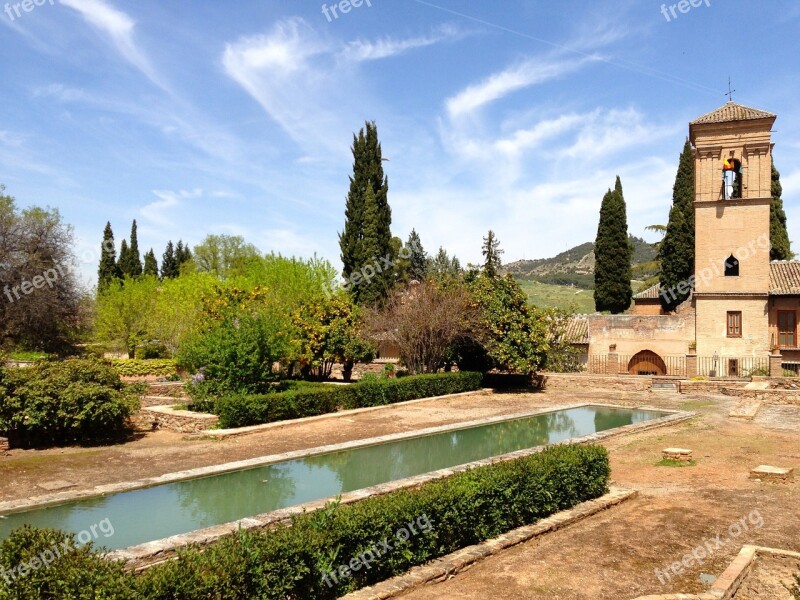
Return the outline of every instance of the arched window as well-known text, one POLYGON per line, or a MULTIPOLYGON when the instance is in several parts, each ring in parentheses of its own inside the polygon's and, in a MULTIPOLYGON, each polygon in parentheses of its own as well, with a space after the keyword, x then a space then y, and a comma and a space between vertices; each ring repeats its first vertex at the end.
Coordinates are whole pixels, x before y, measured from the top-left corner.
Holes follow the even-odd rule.
POLYGON ((725 261, 725 277, 739 277, 739 260, 732 255, 725 261))
POLYGON ((734 199, 741 199, 743 196, 743 182, 741 161, 733 158, 727 158, 723 160, 723 170, 722 174, 723 180, 723 198, 727 200, 734 199))

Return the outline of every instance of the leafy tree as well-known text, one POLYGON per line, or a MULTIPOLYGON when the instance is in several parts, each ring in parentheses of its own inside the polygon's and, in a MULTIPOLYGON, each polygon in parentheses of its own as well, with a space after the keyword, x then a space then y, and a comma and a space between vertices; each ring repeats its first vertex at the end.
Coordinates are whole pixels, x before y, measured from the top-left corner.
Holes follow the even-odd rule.
POLYGON ((780 182, 780 172, 776 169, 773 159, 771 178, 771 191, 772 199, 770 209, 770 242, 771 246, 770 255, 770 260, 791 260, 793 255, 787 229, 787 220, 785 212, 783 208, 782 193, 782 186, 780 182))
POLYGON ((148 326, 148 337, 162 343, 170 355, 175 355, 182 343, 192 334, 201 329, 201 317, 203 313, 203 298, 211 295, 219 282, 213 275, 204 273, 193 273, 167 279, 162 282, 156 295, 152 318, 148 326))
POLYGON ((104 230, 103 239, 101 246, 101 257, 98 269, 98 289, 104 289, 112 282, 120 279, 122 275, 116 257, 116 250, 114 236, 110 222, 107 222, 104 230))
POLYGON ((410 253, 409 262, 409 275, 412 280, 422 281, 427 277, 428 271, 428 260, 427 255, 422 245, 421 238, 413 228, 406 243, 407 253, 410 253))
POLYGON ((163 280, 179 277, 179 267, 176 259, 175 250, 171 239, 167 244, 165 251, 162 257, 161 274, 163 280))
POLYGON ((614 315, 625 311, 630 305, 632 297, 631 278, 631 261, 633 249, 628 237, 626 209, 620 178, 617 177, 614 191, 609 190, 605 195, 601 206, 597 237, 595 243, 595 288, 594 292, 596 311, 611 311, 614 315))
POLYGON ((75 261, 72 249, 74 245, 72 228, 64 223, 58 210, 33 206, 22 210, 17 209, 14 198, 4 194, 5 188, 0 184, 0 341, 26 349, 56 352, 69 349, 82 322, 80 285, 74 276, 75 261))
POLYGON ((144 261, 143 274, 147 276, 159 277, 159 270, 157 260, 154 253, 152 248, 145 254, 144 261))
MULTIPOLYGON (((344 278, 349 281, 355 273, 357 278, 364 268, 385 257, 391 257, 391 210, 388 203, 388 181, 383 170, 381 145, 378 140, 377 125, 368 121, 353 140, 352 153, 354 158, 353 167, 345 209, 345 227, 339 238, 344 278)), ((377 290, 384 299, 392 285, 393 271, 385 269, 373 278, 374 284, 364 293, 358 285, 351 286, 351 292, 356 302, 374 301, 377 290)))
POLYGON ((482 252, 484 259, 483 272, 489 277, 496 277, 502 265, 501 260, 501 256, 504 252, 500 247, 499 239, 497 240, 493 231, 489 230, 488 234, 483 240, 482 252))
MULTIPOLYGON (((212 273, 222 279, 239 275, 246 273, 251 264, 260 260, 262 253, 254 246, 246 242, 241 236, 221 235, 208 235, 201 243, 194 248, 194 262, 198 271, 212 273)), ((176 262, 178 257, 176 252, 176 262)))
POLYGON ((511 275, 493 277, 484 272, 467 278, 467 284, 481 315, 482 323, 488 334, 480 346, 461 348, 460 370, 488 370, 492 368, 533 375, 545 365, 549 346, 546 322, 530 307, 525 293, 511 275))
POLYGON ((355 362, 366 362, 373 359, 375 352, 373 346, 361 336, 362 325, 361 310, 345 292, 329 298, 320 298, 304 303, 293 312, 292 321, 298 333, 298 344, 296 361, 302 375, 321 381, 329 378, 335 363, 343 364, 345 379, 349 380, 355 362))
POLYGON ((95 328, 98 339, 115 344, 126 351, 130 359, 134 357, 137 346, 148 340, 148 334, 151 329, 159 280, 151 276, 133 279, 126 275, 124 282, 113 284, 98 294, 95 328))
POLYGON ((401 360, 411 374, 434 373, 451 363, 457 348, 462 345, 479 343, 483 338, 484 329, 480 314, 468 290, 459 281, 445 286, 431 279, 404 289, 395 289, 382 309, 371 309, 369 319, 371 335, 376 339, 388 339, 397 344, 401 360))
POLYGON ((444 248, 440 247, 436 256, 428 259, 427 270, 428 274, 435 279, 439 280, 444 279, 457 278, 462 275, 462 270, 459 259, 456 256, 450 257, 444 248))
POLYGON ((545 322, 549 335, 549 341, 546 361, 544 367, 547 371, 561 373, 581 372, 584 366, 581 356, 582 352, 574 344, 575 340, 570 338, 568 334, 568 328, 574 317, 574 313, 558 308, 545 308, 541 309, 534 309, 534 313, 545 322))
POLYGON ((695 252, 695 223, 694 210, 695 188, 695 165, 691 146, 687 138, 679 160, 679 165, 673 189, 673 199, 665 234, 659 246, 658 259, 661 264, 661 273, 660 280, 662 292, 661 297, 662 306, 665 311, 671 311, 688 298, 691 291, 682 293, 677 290, 682 282, 689 282, 694 272, 695 252))
POLYGON ((120 266, 123 276, 127 275, 132 278, 138 278, 142 273, 142 264, 138 246, 137 225, 135 218, 132 223, 130 243, 124 255, 121 250, 120 257, 120 266))

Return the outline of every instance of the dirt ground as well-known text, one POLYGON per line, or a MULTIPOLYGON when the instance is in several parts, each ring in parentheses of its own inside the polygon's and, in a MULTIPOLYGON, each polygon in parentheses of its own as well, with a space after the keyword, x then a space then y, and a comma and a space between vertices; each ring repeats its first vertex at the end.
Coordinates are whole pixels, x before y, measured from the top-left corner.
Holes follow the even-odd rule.
MULTIPOLYGON (((777 484, 749 480, 748 471, 759 464, 800 467, 800 407, 764 407, 755 422, 737 422, 727 417, 733 398, 681 395, 671 392, 630 392, 579 389, 530 394, 478 394, 326 419, 302 425, 291 425, 244 437, 221 440, 191 439, 165 431, 146 434, 125 444, 109 447, 35 451, 15 450, 0 458, 0 501, 42 495, 49 482, 66 480, 78 489, 281 452, 517 412, 555 404, 583 401, 696 410, 697 419, 660 429, 612 438, 605 442, 611 453, 613 483, 639 490, 639 497, 577 524, 516 547, 484 561, 444 583, 413 590, 404 596, 418 600, 438 598, 571 599, 627 599, 647 594, 696 593, 708 590, 710 576, 719 576, 745 543, 800 551, 800 488, 797 483, 777 484), (680 468, 657 466, 663 448, 673 446, 692 448, 697 464, 680 468), (674 572, 669 567, 701 546, 708 556, 674 572)), ((736 597, 759 599, 758 595, 736 597)))

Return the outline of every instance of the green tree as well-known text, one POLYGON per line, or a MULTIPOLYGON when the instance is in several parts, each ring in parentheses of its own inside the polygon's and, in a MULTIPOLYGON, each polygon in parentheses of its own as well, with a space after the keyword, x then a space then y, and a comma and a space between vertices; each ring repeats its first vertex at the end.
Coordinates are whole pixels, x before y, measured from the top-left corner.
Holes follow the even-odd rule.
POLYGON ((695 225, 694 210, 695 188, 695 164, 691 145, 687 139, 680 157, 678 169, 673 189, 672 205, 664 237, 659 246, 658 257, 660 264, 661 303, 664 311, 671 311, 688 298, 691 292, 683 283, 690 281, 694 273, 695 251, 695 225))
POLYGON ((454 278, 459 278, 462 274, 462 270, 459 259, 455 256, 451 257, 441 245, 436 256, 428 259, 427 271, 430 276, 438 280, 454 278))
POLYGON ((121 278, 121 271, 117 263, 115 242, 112 228, 110 222, 107 222, 103 235, 103 240, 101 244, 101 256, 98 271, 98 290, 104 289, 112 282, 121 278))
POLYGON ((497 239, 493 231, 489 230, 487 236, 483 238, 482 254, 484 257, 483 272, 489 277, 497 277, 499 270, 502 266, 501 255, 505 252, 500 249, 500 243, 497 239))
POLYGON ((133 358, 137 346, 148 339, 148 332, 150 331, 159 281, 154 277, 141 277, 135 280, 126 275, 124 282, 114 283, 97 295, 96 334, 101 341, 113 343, 128 353, 129 358, 133 358))
POLYGON ((631 278, 631 262, 633 249, 628 237, 626 209, 620 177, 617 177, 614 191, 608 190, 602 202, 595 246, 595 288, 594 292, 596 311, 609 311, 615 314, 625 311, 630 305, 632 297, 631 278))
POLYGON ((770 209, 770 242, 771 246, 770 255, 770 260, 791 260, 793 255, 787 229, 787 218, 783 207, 782 194, 782 186, 780 182, 780 173, 776 168, 773 161, 772 165, 771 184, 771 193, 772 199, 770 209))
MULTIPOLYGON (((350 281, 354 274, 360 274, 365 267, 379 261, 384 257, 391 257, 391 210, 388 203, 388 178, 384 175, 381 145, 378 140, 377 125, 373 122, 367 122, 358 135, 354 136, 352 149, 353 159, 353 173, 350 177, 350 186, 345 207, 345 222, 344 229, 339 235, 339 240, 344 278, 350 281), (372 221, 370 225, 369 239, 366 231, 368 211, 374 208, 374 212, 368 216, 372 221), (371 192, 373 208, 367 206, 367 190, 371 192)), ((374 288, 381 290, 381 297, 385 298, 392 285, 393 270, 385 269, 374 277, 374 288)), ((357 301, 362 300, 358 285, 350 287, 357 301)), ((368 293, 365 297, 371 297, 373 293, 368 293)))
MULTIPOLYGON (((362 266, 361 271, 362 277, 360 281, 354 281, 350 288, 353 299, 358 305, 374 305, 386 296, 388 290, 386 289, 387 279, 378 271, 385 268, 378 259, 381 255, 381 249, 378 232, 380 225, 380 217, 379 208, 372 187, 368 186, 364 195, 364 206, 365 210, 363 225, 364 236, 362 248, 365 256, 373 257, 373 259, 362 266)), ((383 256, 392 256, 391 245, 387 253, 383 256)))
POLYGON ((120 252, 120 267, 123 276, 128 276, 134 279, 142 275, 142 264, 138 246, 137 225, 136 220, 133 220, 131 229, 130 244, 126 247, 126 253, 120 252))
POLYGON ((129 248, 127 240, 123 238, 120 248, 120 252, 119 257, 117 263, 120 273, 120 277, 121 279, 125 277, 125 275, 129 275, 126 271, 126 267, 129 261, 128 256, 129 252, 129 248))
POLYGON ((165 251, 162 257, 161 275, 164 280, 178 277, 179 273, 178 263, 176 259, 174 247, 171 239, 167 244, 165 251))
POLYGON ((179 273, 182 266, 191 261, 193 257, 188 245, 189 244, 185 245, 180 239, 175 249, 175 259, 178 267, 179 273))
MULTIPOLYGON (((212 273, 221 278, 234 277, 246 273, 250 267, 252 263, 257 263, 261 258, 261 252, 253 245, 245 242, 244 238, 240 236, 222 235, 208 235, 201 243, 194 248, 193 257, 198 272, 205 272, 212 273)), ((176 263, 178 258, 176 252, 176 263)))
POLYGON ((411 280, 422 281, 427 277, 428 271, 428 257, 422 245, 421 239, 418 233, 413 228, 406 243, 407 253, 409 256, 409 276, 411 280))
POLYGON ((157 260, 154 253, 152 248, 145 254, 144 261, 143 274, 146 275, 157 277, 159 276, 159 270, 157 260))

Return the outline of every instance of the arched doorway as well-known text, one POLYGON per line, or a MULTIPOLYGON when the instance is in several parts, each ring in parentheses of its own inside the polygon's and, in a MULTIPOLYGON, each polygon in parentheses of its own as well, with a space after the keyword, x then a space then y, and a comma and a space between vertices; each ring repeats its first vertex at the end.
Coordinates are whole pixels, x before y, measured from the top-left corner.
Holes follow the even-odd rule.
POLYGON ((628 373, 632 375, 649 375, 664 376, 667 372, 666 366, 662 358, 653 351, 645 350, 638 353, 632 357, 628 364, 628 373))

